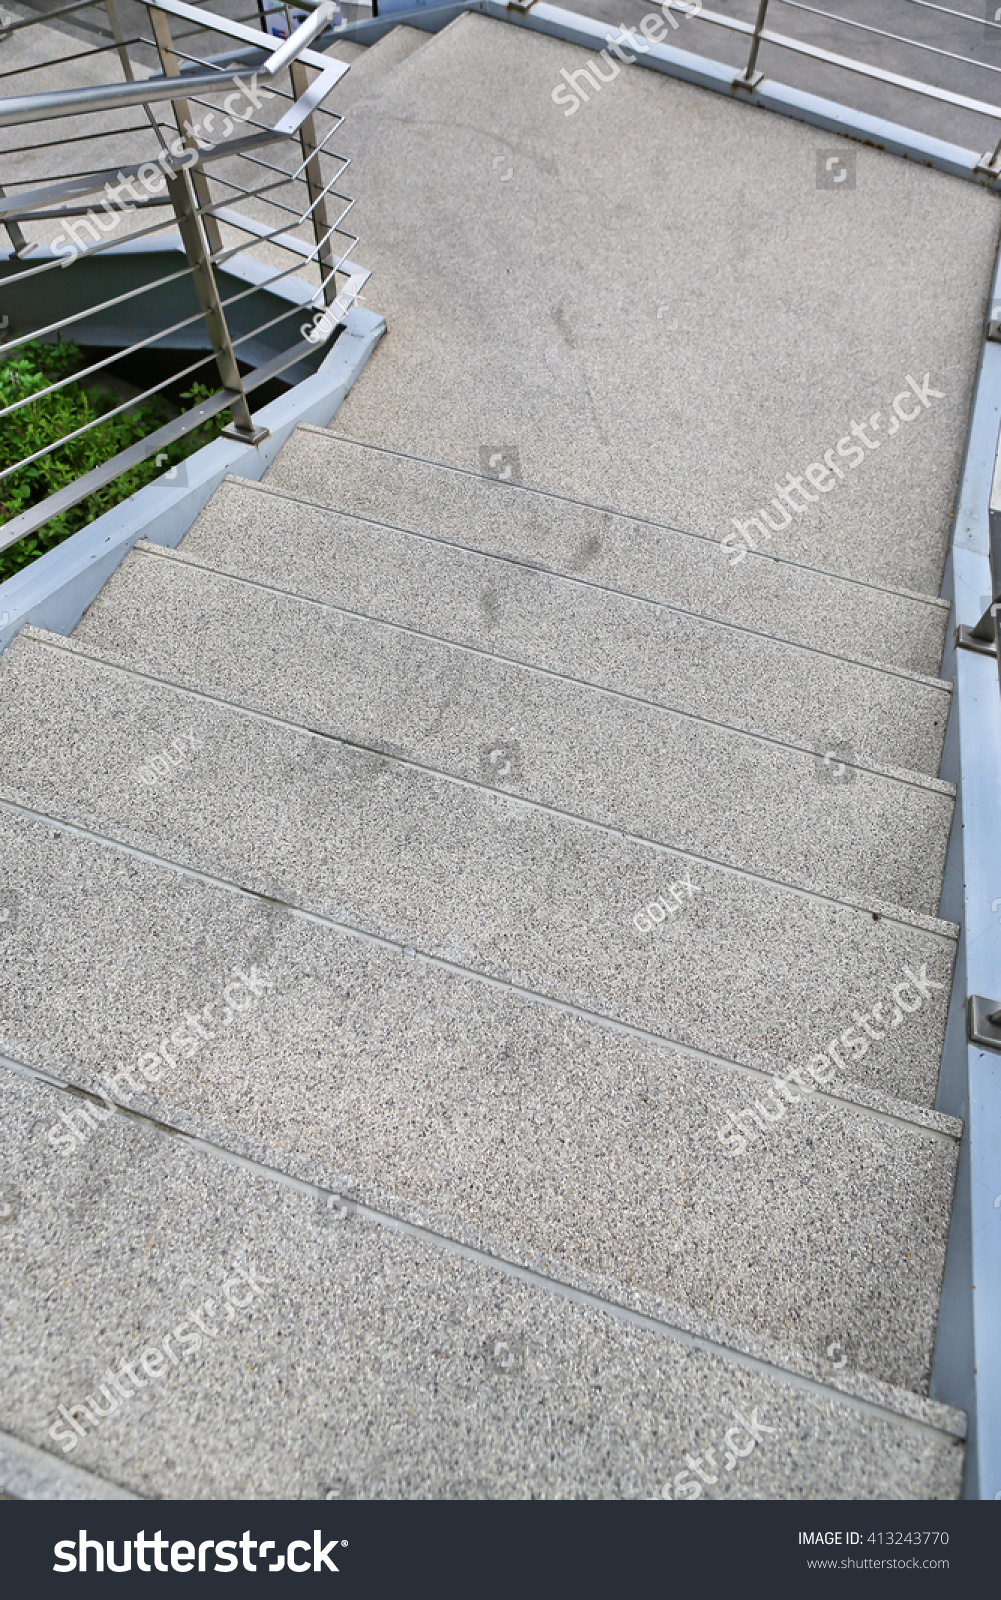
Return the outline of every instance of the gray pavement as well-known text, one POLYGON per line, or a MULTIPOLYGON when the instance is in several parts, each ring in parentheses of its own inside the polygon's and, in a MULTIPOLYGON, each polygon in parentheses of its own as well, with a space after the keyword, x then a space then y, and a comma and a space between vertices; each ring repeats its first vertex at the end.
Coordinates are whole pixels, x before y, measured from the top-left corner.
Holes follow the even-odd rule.
POLYGON ((337 420, 337 433, 477 471, 484 455, 516 450, 523 482, 662 522, 679 522, 718 542, 764 508, 777 528, 761 546, 774 555, 875 584, 935 594, 941 578, 999 224, 997 198, 970 184, 867 147, 851 146, 858 179, 850 193, 818 188, 817 149, 840 146, 831 135, 632 66, 567 118, 551 98, 561 73, 586 66, 587 51, 549 39, 524 40, 502 23, 466 14, 398 68, 339 130, 340 145, 365 173, 352 222, 364 238, 389 328, 365 383, 349 397, 337 420), (819 466, 821 484, 795 514, 779 505, 775 486, 819 466), (442 119, 436 104, 440 82, 449 83, 450 115, 442 119), (908 376, 935 393, 909 403, 908 376), (821 476, 826 454, 841 467, 842 479, 821 476), (869 439, 852 454, 852 423, 869 439))

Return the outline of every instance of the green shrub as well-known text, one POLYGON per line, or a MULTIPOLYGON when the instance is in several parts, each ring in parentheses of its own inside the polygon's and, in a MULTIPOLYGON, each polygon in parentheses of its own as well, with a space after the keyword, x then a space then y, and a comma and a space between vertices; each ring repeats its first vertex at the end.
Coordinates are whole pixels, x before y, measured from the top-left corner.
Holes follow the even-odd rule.
MULTIPOLYGON (((86 433, 0 482, 0 526, 164 425, 168 418, 167 406, 156 398, 141 402, 112 418, 105 415, 121 401, 74 382, 0 419, 0 471, 96 419, 106 416, 86 433)), ((0 581, 12 575, 219 435, 230 414, 223 411, 165 449, 167 463, 149 458, 45 524, 42 528, 0 553, 0 581)), ((51 344, 31 340, 0 366, 0 409, 69 375, 83 363, 79 349, 70 342, 51 344)), ((187 409, 216 392, 196 383, 180 396, 187 409)))

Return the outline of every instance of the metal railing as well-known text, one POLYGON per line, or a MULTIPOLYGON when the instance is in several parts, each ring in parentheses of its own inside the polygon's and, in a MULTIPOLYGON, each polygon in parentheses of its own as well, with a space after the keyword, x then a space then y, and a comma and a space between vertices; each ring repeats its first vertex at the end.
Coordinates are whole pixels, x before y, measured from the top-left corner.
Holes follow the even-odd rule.
MULTIPOLYGON (((887 26, 879 26, 870 12, 867 20, 844 15, 835 9, 801 0, 758 0, 755 17, 742 19, 702 6, 694 13, 694 0, 668 0, 668 7, 683 15, 697 15, 699 22, 748 40, 746 66, 733 79, 735 89, 753 90, 765 79, 758 62, 762 44, 823 67, 837 68, 882 88, 901 90, 946 107, 997 122, 1001 119, 1001 108, 996 103, 934 83, 928 78, 905 74, 816 43, 788 29, 825 26, 827 33, 845 29, 849 48, 893 45, 918 53, 914 61, 930 73, 938 64, 946 62, 994 75, 1001 73, 1001 24, 985 6, 977 16, 936 0, 901 0, 916 19, 947 18, 945 26, 955 33, 957 23, 968 28, 963 49, 952 48, 887 26), (968 53, 975 34, 992 43, 1000 54, 994 63, 968 53), (782 8, 781 31, 768 25, 782 8)), ((983 158, 984 170, 1001 176, 1001 138, 983 158)))
POLYGON ((114 0, 60 6, 58 15, 76 22, 88 11, 96 45, 53 58, 52 14, 15 20, 4 33, 7 61, 0 58, 0 90, 21 87, 25 78, 71 77, 72 85, 0 98, 0 222, 11 244, 0 256, 0 290, 8 305, 31 306, 0 346, 0 363, 15 363, 26 345, 69 337, 88 347, 85 366, 0 406, 0 423, 75 384, 113 385, 110 369, 131 356, 149 364, 171 351, 176 369, 139 387, 61 438, 0 464, 0 501, 5 482, 107 421, 200 376, 216 391, 97 467, 0 525, 1 551, 227 409, 232 417, 226 433, 253 444, 266 435, 251 417, 249 394, 312 358, 342 323, 368 275, 348 259, 357 239, 344 225, 354 202, 335 187, 349 163, 328 148, 341 119, 322 108, 348 65, 310 48, 341 16, 330 0, 306 0, 307 20, 282 41, 263 32, 263 13, 241 22, 181 0, 143 0, 146 24, 127 34, 114 0), (19 65, 9 48, 37 30, 19 65), (107 330, 115 325, 127 331, 119 344, 107 330), (16 143, 4 145, 6 129, 17 129, 16 143), (122 78, 110 82, 113 62, 122 78))

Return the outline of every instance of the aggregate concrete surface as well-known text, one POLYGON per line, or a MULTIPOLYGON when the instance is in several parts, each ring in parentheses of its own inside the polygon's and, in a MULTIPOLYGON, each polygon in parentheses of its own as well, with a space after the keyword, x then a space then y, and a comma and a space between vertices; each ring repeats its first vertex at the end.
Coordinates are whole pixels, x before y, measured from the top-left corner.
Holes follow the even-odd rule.
MULTIPOLYGON (((852 1327, 859 1369, 920 1391, 926 1383, 953 1181, 958 1125, 881 1120, 847 1101, 799 1094, 782 1122, 741 1155, 722 1141, 731 1114, 766 1097, 769 1078, 628 1037, 276 910, 66 836, 56 844, 38 823, 16 824, 27 869, 45 855, 59 865, 39 895, 13 887, 24 906, 4 949, 5 965, 20 972, 19 995, 4 996, 2 1045, 12 1058, 241 1152, 383 1206, 395 1194, 453 1238, 473 1225, 510 1254, 547 1248, 556 1277, 581 1268, 654 1295, 672 1311, 715 1318, 716 1330, 741 1324, 816 1359, 839 1328, 852 1327), (261 985, 255 1002, 230 977, 238 969, 261 985), (122 962, 109 946, 113 927, 129 957, 122 962), (113 1062, 131 1074, 107 1088, 113 1062), (208 1036, 194 1046, 190 1015, 208 1036), (900 1300, 910 1306, 906 1326, 898 1325, 900 1300)), ((54 1140, 69 1160, 72 1134, 54 1140)), ((86 1143, 86 1119, 72 1123, 86 1143)))
MULTIPOLYGON (((952 788, 933 779, 865 768, 836 736, 817 728, 811 747, 791 748, 555 677, 350 617, 291 606, 276 618, 273 598, 257 590, 236 591, 216 614, 206 609, 209 596, 188 585, 165 601, 161 588, 145 593, 145 615, 167 632, 173 611, 178 629, 172 649, 152 650, 150 623, 137 634, 147 646, 129 666, 175 682, 172 657, 186 661, 179 681, 308 728, 658 842, 765 875, 857 900, 875 899, 936 915, 954 797, 952 788), (426 684, 426 703, 414 706, 413 685, 426 684), (749 811, 748 794, 761 797, 749 811)), ((145 563, 146 572, 184 575, 180 563, 145 563)))
POLYGON ((971 184, 633 65, 568 117, 551 98, 561 73, 587 66, 588 51, 484 19, 467 13, 396 70, 343 128, 342 149, 366 169, 352 226, 362 235, 390 329, 365 383, 353 392, 336 420, 339 433, 475 470, 482 450, 517 449, 524 481, 656 520, 681 521, 718 540, 775 494, 775 482, 800 473, 878 413, 863 460, 771 538, 772 552, 869 581, 934 593, 941 577, 999 226, 997 198, 971 184), (817 187, 817 150, 843 148, 856 166, 856 185, 847 193, 817 187), (898 422, 891 402, 927 376, 938 397, 901 405, 914 419, 898 422))
MULTIPOLYGON (((347 441, 322 430, 298 429, 267 473, 265 481, 292 494, 552 570, 685 608, 695 613, 862 660, 884 661, 929 674, 938 671, 949 608, 936 593, 912 594, 821 571, 819 564, 797 564, 760 550, 735 563, 716 540, 679 529, 653 524, 481 475, 474 459, 472 473, 347 441)), ((290 518, 289 510, 235 507, 228 501, 224 519, 208 510, 190 532, 185 546, 216 564, 208 552, 239 551, 247 576, 275 554, 258 550, 269 538, 268 519, 290 518), (257 523, 257 538, 242 538, 247 522, 257 523)), ((329 545, 329 527, 304 505, 283 558, 295 563, 298 544, 308 550, 317 580, 337 570, 341 544, 329 545)), ((354 531, 337 524, 337 533, 354 531)))
POLYGON ((344 744, 115 671, 71 654, 21 642, 5 659, 1 797, 433 956, 717 1054, 755 1048, 798 1063, 850 1027, 853 1010, 883 1004, 887 1035, 856 1072, 885 1092, 929 1107, 933 1104, 955 947, 955 927, 902 909, 871 909, 698 860, 585 823, 484 786, 451 779, 383 754, 344 744), (890 1029, 891 991, 907 980, 907 965, 935 987, 890 1029), (636 913, 665 894, 679 909, 651 934, 636 923, 636 913), (168 771, 150 784, 141 775, 159 755, 168 771))
MULTIPOLYGON (((335 582, 310 567, 301 506, 294 505, 296 542, 283 541, 293 505, 270 501, 267 519, 276 548, 270 564, 262 552, 255 579, 204 567, 187 541, 179 552, 142 542, 116 572, 75 630, 75 639, 136 666, 185 681, 232 685, 234 700, 259 692, 266 659, 278 677, 280 660, 299 649, 298 634, 340 633, 348 616, 366 617, 504 660, 517 662, 731 727, 823 751, 825 740, 854 751, 858 759, 934 776, 939 770, 952 686, 898 669, 861 664, 814 647, 800 646, 498 558, 450 549, 335 513, 317 517, 317 527, 326 526, 340 566, 335 582), (350 571, 351 554, 368 537, 372 544, 355 574, 350 571), (250 637, 228 619, 230 613, 243 617, 257 637, 250 637), (192 628, 199 634, 197 652, 189 649, 192 628)), ((210 507, 220 523, 254 487, 230 481, 210 507)), ((309 693, 316 717, 334 686, 300 673, 299 693, 309 693)))
POLYGON ((57 1113, 54 1091, 5 1076, 1 1084, 3 1135, 20 1153, 21 1207, 3 1264, 3 1318, 11 1410, 26 1441, 57 1452, 73 1437, 75 1463, 152 1498, 657 1497, 693 1447, 723 1441, 736 1413, 770 1430, 723 1481, 731 1497, 837 1497, 849 1483, 855 1497, 953 1497, 962 1453, 948 1434, 795 1388, 778 1377, 741 1369, 348 1215, 340 1220, 317 1200, 232 1168, 154 1132, 114 1120, 85 1152, 69 1161, 45 1152, 32 1134, 57 1113), (57 1409, 85 1404, 91 1393, 104 1416, 75 1436, 57 1409), (109 1365, 121 1380, 119 1405, 105 1375, 109 1365), (133 1388, 121 1362, 130 1362, 142 1386, 133 1388))
POLYGON ((703 1489, 707 1498, 936 1499, 960 1494, 965 1418, 927 1397, 962 1124, 933 1109, 958 929, 936 916, 954 794, 937 776, 952 690, 937 677, 949 614, 939 590, 1000 221, 996 196, 942 174, 637 68, 625 68, 568 118, 551 96, 586 51, 469 14, 432 38, 398 29, 370 51, 350 46, 335 149, 352 158, 353 229, 389 332, 330 429, 298 429, 260 484, 224 483, 175 552, 134 551, 67 642, 29 628, 0 662, 0 1315, 6 1352, 0 1489, 17 1496, 671 1498, 687 1454, 723 1450, 738 1415, 769 1431, 703 1489), (720 543, 763 506, 782 523, 743 555, 720 543), (853 186, 819 185, 819 146, 852 156, 853 186), (158 1345, 133 1393, 99 1389, 158 1345), (809 1090, 802 1071, 823 1052, 831 1074, 809 1090))

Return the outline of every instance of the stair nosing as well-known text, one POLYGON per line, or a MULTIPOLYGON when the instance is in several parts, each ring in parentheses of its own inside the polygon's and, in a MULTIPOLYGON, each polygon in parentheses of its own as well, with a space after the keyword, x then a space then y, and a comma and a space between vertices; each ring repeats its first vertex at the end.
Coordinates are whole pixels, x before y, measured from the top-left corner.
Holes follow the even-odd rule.
MULTIPOLYGON (((817 749, 791 739, 730 723, 627 690, 606 685, 545 665, 430 632, 415 625, 291 591, 243 574, 221 570, 189 557, 182 550, 156 546, 143 539, 133 549, 138 556, 156 556, 193 571, 206 572, 222 581, 336 614, 376 627, 428 641, 450 651, 455 651, 572 686, 619 701, 640 706, 761 744, 815 758, 817 749)), ((890 766, 861 758, 843 762, 846 767, 884 779, 956 799, 956 785, 919 769, 890 766)), ((34 629, 38 635, 47 632, 43 629, 34 629)), ((30 634, 30 626, 21 631, 30 634)))
MULTIPOLYGON (((260 481, 227 474, 216 493, 226 488, 251 491, 282 500, 289 504, 307 506, 334 516, 340 516, 484 559, 542 573, 554 579, 696 619, 706 625, 762 639, 788 649, 799 650, 875 672, 912 681, 951 695, 953 690, 952 682, 927 674, 918 673, 890 662, 849 655, 700 612, 634 591, 621 589, 519 557, 498 553, 320 501, 260 481)), ((157 545, 146 539, 138 541, 136 546, 178 555, 178 548, 157 545)), ((222 574, 222 569, 208 567, 222 574)), ((202 510, 208 509, 211 499, 202 510)))
POLYGON ((196 689, 130 665, 123 665, 73 641, 31 626, 20 630, 19 641, 63 654, 197 700, 303 735, 349 748, 362 749, 386 761, 426 774, 438 782, 491 796, 502 795, 527 809, 664 854, 679 857, 772 890, 776 889, 816 903, 832 906, 862 915, 876 916, 892 925, 914 928, 954 945, 959 939, 959 925, 910 907, 874 899, 862 902, 816 888, 811 883, 773 877, 675 845, 670 845, 508 790, 500 791, 481 780, 459 776, 412 758, 247 706, 204 689, 196 689))

